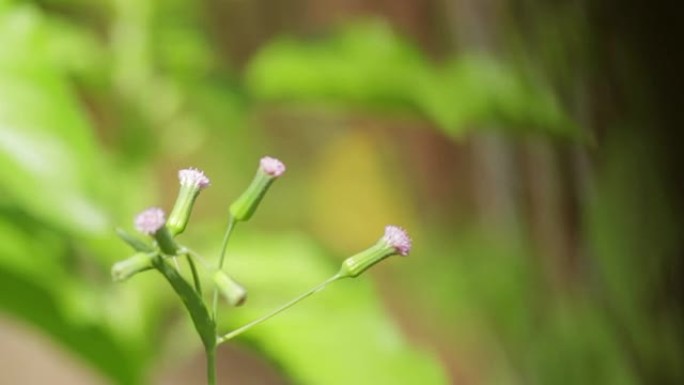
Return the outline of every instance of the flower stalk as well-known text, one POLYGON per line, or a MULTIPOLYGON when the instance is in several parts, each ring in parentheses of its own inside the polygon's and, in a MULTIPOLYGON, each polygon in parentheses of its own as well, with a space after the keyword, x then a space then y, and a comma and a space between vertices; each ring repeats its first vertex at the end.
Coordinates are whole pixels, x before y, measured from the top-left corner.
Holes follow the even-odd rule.
POLYGON ((247 298, 247 290, 223 270, 227 246, 236 224, 250 219, 273 182, 285 172, 285 165, 277 159, 265 156, 260 161, 256 175, 244 193, 230 205, 228 223, 223 238, 216 268, 209 268, 207 263, 199 254, 176 242, 175 237, 186 229, 195 202, 201 190, 209 186, 209 180, 201 170, 191 168, 180 170, 178 174, 180 185, 179 193, 168 221, 162 208, 151 207, 137 215, 134 221, 135 229, 155 240, 149 244, 120 229, 116 230, 120 237, 136 251, 134 255, 113 265, 111 271, 112 279, 118 282, 126 280, 135 275, 148 270, 157 270, 168 282, 185 306, 204 345, 207 362, 207 381, 209 385, 216 385, 216 350, 218 345, 230 340, 281 313, 340 279, 357 277, 381 261, 392 255, 407 256, 411 248, 411 241, 404 229, 394 226, 386 226, 384 235, 374 245, 346 259, 338 272, 321 283, 260 317, 230 332, 220 335, 217 330, 217 315, 218 295, 222 295, 230 306, 242 306, 247 298), (211 311, 203 296, 200 275, 195 260, 211 274, 214 295, 211 311), (192 279, 192 284, 182 275, 178 264, 172 265, 166 260, 185 256, 192 279))

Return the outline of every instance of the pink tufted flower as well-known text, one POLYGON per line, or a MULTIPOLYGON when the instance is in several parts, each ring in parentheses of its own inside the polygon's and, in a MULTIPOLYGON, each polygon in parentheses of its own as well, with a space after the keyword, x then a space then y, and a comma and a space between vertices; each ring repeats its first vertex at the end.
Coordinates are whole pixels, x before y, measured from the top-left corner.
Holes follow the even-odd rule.
POLYGON ((350 277, 357 277, 370 268, 381 261, 391 256, 396 255, 407 256, 411 250, 412 242, 406 231, 400 227, 391 225, 385 227, 385 233, 374 245, 348 258, 344 261, 338 274, 341 278, 350 277))
POLYGON ((149 235, 153 235, 163 227, 165 223, 165 215, 163 210, 159 208, 154 207, 146 210, 137 215, 135 219, 135 226, 137 230, 144 234, 149 235))
POLYGON ((393 247, 397 254, 404 256, 408 255, 410 251, 412 246, 412 242, 406 231, 400 227, 391 225, 385 227, 385 233, 383 239, 389 246, 393 247))
POLYGON ((267 174, 273 177, 278 177, 282 175, 286 170, 286 166, 278 159, 266 156, 260 160, 260 166, 263 171, 267 174))
POLYGON ((210 185, 210 181, 208 177, 200 170, 195 168, 188 168, 186 169, 179 170, 178 175, 181 186, 195 187, 194 188, 204 189, 210 185))

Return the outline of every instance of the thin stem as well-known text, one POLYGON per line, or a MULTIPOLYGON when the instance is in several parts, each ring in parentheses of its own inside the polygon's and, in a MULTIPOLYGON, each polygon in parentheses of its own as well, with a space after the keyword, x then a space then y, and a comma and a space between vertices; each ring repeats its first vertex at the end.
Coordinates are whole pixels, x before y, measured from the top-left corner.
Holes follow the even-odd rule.
POLYGON ((216 385, 216 349, 215 347, 206 351, 207 369, 207 379, 208 385, 216 385))
MULTIPOLYGON (((229 214, 229 218, 228 223, 223 239, 217 269, 219 270, 222 268, 225 258, 228 242, 235 226, 237 222, 233 216, 229 214)), ((218 289, 214 288, 213 294, 212 309, 212 314, 216 322, 217 317, 218 297, 218 289)))
POLYGON ((197 292, 200 297, 202 296, 202 292, 201 285, 199 277, 196 266, 189 253, 186 253, 185 256, 191 271, 195 288, 197 292))
POLYGON ((202 255, 195 251, 191 249, 184 246, 181 252, 182 254, 186 254, 189 255, 194 258, 200 263, 202 267, 208 271, 212 270, 214 270, 209 267, 209 263, 207 261, 202 255))
POLYGON ((310 296, 320 291, 333 282, 339 279, 343 278, 343 276, 336 274, 315 287, 307 291, 265 315, 242 326, 222 336, 217 339, 217 344, 220 344, 229 340, 239 335, 257 325, 277 315, 278 314, 310 296))
POLYGON ((227 227, 223 238, 218 265, 218 269, 222 268, 225 258, 228 242, 235 226, 237 222, 234 217, 230 214, 227 227))

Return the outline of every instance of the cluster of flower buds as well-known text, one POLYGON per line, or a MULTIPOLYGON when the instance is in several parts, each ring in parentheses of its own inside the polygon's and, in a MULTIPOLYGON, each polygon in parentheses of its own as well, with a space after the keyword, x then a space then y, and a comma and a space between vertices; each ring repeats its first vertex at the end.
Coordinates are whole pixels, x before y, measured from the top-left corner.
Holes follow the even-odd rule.
POLYGON ((135 217, 134 224, 137 230, 154 241, 147 242, 118 229, 118 235, 136 251, 134 255, 113 265, 111 272, 114 281, 123 281, 143 271, 155 269, 161 273, 181 299, 189 313, 206 351, 209 384, 216 384, 215 364, 216 346, 235 337, 255 326, 286 310, 335 281, 340 279, 357 277, 379 262, 393 255, 408 256, 413 243, 405 230, 396 226, 386 226, 384 235, 371 247, 346 259, 337 273, 321 283, 270 312, 222 336, 218 335, 216 328, 218 311, 217 306, 219 293, 230 306, 241 306, 246 300, 248 291, 222 269, 227 244, 235 223, 249 221, 270 187, 287 169, 280 160, 270 157, 263 157, 260 161, 256 174, 249 186, 229 207, 229 220, 216 268, 210 269, 214 292, 211 313, 204 299, 201 282, 193 259, 199 256, 176 242, 175 237, 184 232, 188 224, 195 202, 201 191, 210 186, 210 180, 202 171, 192 168, 180 170, 178 174, 180 189, 168 220, 162 208, 153 207, 143 211, 135 217), (181 275, 176 259, 179 255, 186 258, 192 274, 193 286, 181 275), (166 263, 166 258, 172 258, 176 264, 166 263))
MULTIPOLYGON (((155 241, 153 247, 121 230, 118 235, 138 252, 131 257, 115 264, 112 268, 112 276, 115 281, 123 281, 138 273, 152 268, 155 258, 165 256, 177 256, 184 248, 178 246, 174 238, 185 230, 189 221, 195 202, 201 191, 210 186, 210 180, 202 171, 194 168, 179 170, 178 175, 180 187, 174 206, 167 220, 163 209, 155 207, 147 209, 138 214, 134 220, 135 228, 141 233, 150 237, 155 241)), ((260 161, 255 178, 242 195, 230 206, 230 216, 237 221, 247 221, 253 214, 272 183, 285 172, 285 166, 280 160, 270 157, 263 157, 260 161)), ((240 306, 246 300, 246 290, 233 279, 221 270, 220 266, 213 276, 213 281, 219 291, 226 299, 228 303, 234 306, 240 306)))
MULTIPOLYGON (((134 219, 135 229, 155 241, 151 244, 119 230, 120 237, 137 251, 132 257, 116 263, 112 268, 112 276, 115 281, 123 281, 140 272, 156 268, 164 274, 169 272, 178 277, 172 267, 164 262, 164 258, 182 256, 187 257, 192 270, 197 298, 202 298, 199 279, 189 249, 181 246, 176 242, 175 237, 183 232, 187 227, 194 204, 201 191, 210 186, 210 180, 201 170, 190 168, 178 171, 180 189, 171 214, 167 219, 163 210, 155 207, 144 210, 134 219)), ((263 157, 260 161, 256 174, 249 186, 229 207, 230 219, 217 269, 211 271, 215 291, 213 317, 216 317, 216 300, 219 292, 231 306, 240 306, 245 302, 247 295, 246 289, 222 270, 223 254, 234 223, 247 221, 252 217, 263 198, 275 180, 282 176, 286 169, 285 165, 279 160, 271 157, 263 157)), ((373 246, 346 259, 337 274, 326 281, 268 315, 219 339, 219 343, 226 340, 288 308, 336 279, 357 277, 374 265, 392 255, 408 256, 413 243, 405 230, 396 226, 387 226, 383 235, 373 246)), ((186 287, 187 281, 180 286, 186 287)))

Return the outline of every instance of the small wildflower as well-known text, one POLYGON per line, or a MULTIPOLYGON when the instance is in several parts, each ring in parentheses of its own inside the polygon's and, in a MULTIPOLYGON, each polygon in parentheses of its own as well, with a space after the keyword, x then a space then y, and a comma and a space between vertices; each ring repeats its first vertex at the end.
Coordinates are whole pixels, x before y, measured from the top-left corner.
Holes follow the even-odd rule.
POLYGON ((146 210, 137 215, 135 219, 135 226, 138 231, 144 234, 152 236, 165 225, 165 215, 163 210, 159 208, 154 207, 146 210))
POLYGON ((374 265, 390 256, 395 255, 407 256, 411 250, 412 244, 411 240, 406 231, 398 226, 385 226, 385 232, 375 245, 353 256, 346 259, 343 263, 339 273, 340 277, 356 277, 374 265))
POLYGON ((180 189, 175 203, 168 221, 167 226, 172 235, 178 235, 184 231, 188 223, 195 200, 201 191, 210 185, 210 179, 200 170, 195 168, 179 169, 178 176, 180 184, 180 189))
POLYGON ((403 256, 407 256, 410 251, 412 246, 412 242, 406 231, 400 227, 391 225, 385 227, 385 233, 382 239, 390 246, 394 248, 397 254, 403 256))
POLYGON ((163 210, 159 208, 154 207, 146 210, 137 215, 135 219, 135 226, 137 230, 144 234, 151 236, 156 240, 159 247, 166 255, 175 255, 178 249, 170 234, 168 229, 165 224, 165 215, 163 210))
POLYGON ((208 177, 200 170, 195 168, 189 168, 185 169, 179 170, 178 175, 181 186, 186 186, 199 189, 204 189, 210 185, 210 181, 208 177))
POLYGON ((255 211, 263 197, 266 193, 273 182, 285 172, 286 168, 284 164, 278 159, 266 156, 261 159, 257 172, 251 183, 245 191, 230 207, 230 212, 234 219, 238 221, 245 221, 249 220, 255 211))
POLYGON ((267 174, 274 177, 280 177, 286 170, 286 166, 278 159, 267 156, 260 159, 260 166, 263 171, 267 174))

